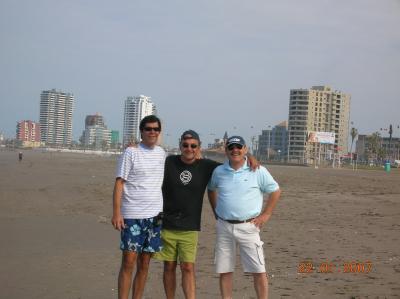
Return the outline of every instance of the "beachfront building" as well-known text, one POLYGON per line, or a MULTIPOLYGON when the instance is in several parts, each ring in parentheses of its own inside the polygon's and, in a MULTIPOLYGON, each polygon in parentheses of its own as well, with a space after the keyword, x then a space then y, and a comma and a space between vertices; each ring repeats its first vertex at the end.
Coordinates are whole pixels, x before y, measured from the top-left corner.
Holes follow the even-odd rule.
POLYGON ((42 91, 40 101, 40 127, 41 141, 50 146, 63 146, 70 145, 72 141, 72 117, 74 101, 74 95, 53 89, 51 90, 42 91))
POLYGON ((208 143, 208 149, 224 149, 225 144, 225 140, 222 138, 216 138, 213 143, 208 143))
MULTIPOLYGON (((226 130, 222 138, 215 138, 213 143, 208 143, 208 149, 213 150, 220 150, 224 151, 225 145, 228 138, 228 134, 226 130)), ((215 135, 213 133, 209 135, 215 135)))
POLYGON ((29 120, 22 120, 18 122, 17 121, 16 132, 16 139, 21 146, 26 147, 38 147, 41 145, 40 130, 40 124, 36 122, 29 120))
POLYGON ((96 126, 96 125, 104 127, 105 126, 104 117, 98 113, 97 113, 93 115, 87 115, 85 119, 85 128, 91 126, 96 126))
POLYGON ((150 97, 141 95, 133 97, 129 96, 125 101, 124 113, 123 134, 123 145, 126 145, 131 142, 139 142, 141 138, 139 128, 140 121, 146 116, 156 114, 156 107, 152 101, 150 97))
POLYGON ((309 89, 293 89, 290 91, 288 129, 288 145, 287 160, 290 162, 302 163, 306 164, 313 163, 316 158, 320 159, 321 155, 326 156, 330 152, 340 156, 347 154, 348 150, 349 127, 350 105, 350 95, 333 89, 328 86, 314 86, 309 89), (334 133, 335 137, 334 144, 323 144, 316 142, 307 142, 307 136, 310 131, 319 132, 329 132, 334 133))
POLYGON ((287 155, 288 133, 288 125, 287 121, 283 121, 277 125, 272 128, 268 128, 264 130, 262 130, 262 134, 258 136, 258 144, 257 155, 260 160, 280 160, 285 159, 287 155))
POLYGON ((119 131, 115 130, 112 130, 111 133, 111 148, 114 148, 115 149, 120 147, 120 144, 119 131))
POLYGON ((89 148, 95 150, 104 150, 110 148, 111 140, 111 130, 108 129, 105 123, 103 116, 98 113, 94 115, 87 115, 85 119, 85 129, 80 140, 85 148, 89 148))
POLYGON ((400 138, 396 137, 388 138, 390 137, 383 137, 379 134, 375 132, 376 139, 373 134, 369 135, 359 134, 356 143, 356 148, 357 160, 361 162, 372 163, 378 163, 388 159, 392 161, 395 160, 400 160, 400 138))

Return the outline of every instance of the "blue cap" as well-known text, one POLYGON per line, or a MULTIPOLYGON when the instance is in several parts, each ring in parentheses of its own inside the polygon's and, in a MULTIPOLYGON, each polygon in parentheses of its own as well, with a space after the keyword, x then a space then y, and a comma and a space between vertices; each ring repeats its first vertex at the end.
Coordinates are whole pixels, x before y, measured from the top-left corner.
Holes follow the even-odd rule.
POLYGON ((226 144, 227 148, 230 145, 235 144, 239 144, 243 146, 247 145, 246 144, 244 139, 240 136, 231 136, 233 137, 229 137, 226 144))

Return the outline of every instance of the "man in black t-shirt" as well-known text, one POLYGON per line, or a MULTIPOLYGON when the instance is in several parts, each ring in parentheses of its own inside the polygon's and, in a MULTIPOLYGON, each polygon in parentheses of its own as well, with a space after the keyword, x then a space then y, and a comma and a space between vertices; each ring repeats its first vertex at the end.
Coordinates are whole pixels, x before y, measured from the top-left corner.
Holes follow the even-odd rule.
POLYGON ((165 167, 163 187, 164 208, 163 210, 164 214, 162 234, 163 248, 161 252, 156 254, 155 258, 164 261, 164 287, 167 298, 174 298, 176 289, 176 268, 179 260, 182 276, 182 287, 186 298, 195 298, 195 274, 194 265, 197 251, 198 233, 200 226, 202 208, 205 189, 213 171, 220 163, 207 159, 197 159, 200 155, 200 139, 198 134, 192 130, 188 130, 183 133, 181 137, 180 144, 181 155, 171 156, 167 157, 165 167))
MULTIPOLYGON (((163 243, 163 249, 154 255, 155 258, 164 261, 164 272, 163 279, 165 292, 168 299, 175 298, 176 284, 176 268, 179 261, 182 275, 182 287, 186 299, 191 298, 195 298, 195 274, 194 265, 197 251, 198 235, 200 227, 202 209, 205 190, 215 168, 222 164, 215 161, 207 159, 200 159, 201 152, 200 148, 201 144, 199 136, 194 130, 188 130, 183 133, 180 140, 180 145, 181 155, 169 156, 166 160, 165 165, 163 187, 162 186, 164 206, 163 209, 164 215, 161 235, 163 243)), ((249 161, 250 167, 254 170, 259 167, 258 161, 253 157, 249 157, 249 161)))

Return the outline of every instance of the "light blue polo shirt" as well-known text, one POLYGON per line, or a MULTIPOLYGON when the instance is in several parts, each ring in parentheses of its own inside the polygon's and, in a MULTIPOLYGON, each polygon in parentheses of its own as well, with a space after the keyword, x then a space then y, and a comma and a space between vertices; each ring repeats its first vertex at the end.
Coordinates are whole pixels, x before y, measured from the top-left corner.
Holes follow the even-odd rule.
POLYGON ((265 167, 261 166, 255 171, 251 171, 246 162, 239 170, 234 170, 230 165, 227 159, 224 164, 217 167, 214 171, 208 186, 209 190, 218 192, 218 196, 216 208, 217 215, 223 219, 230 220, 245 220, 257 216, 261 213, 263 205, 263 193, 271 193, 278 190, 279 186, 265 167))

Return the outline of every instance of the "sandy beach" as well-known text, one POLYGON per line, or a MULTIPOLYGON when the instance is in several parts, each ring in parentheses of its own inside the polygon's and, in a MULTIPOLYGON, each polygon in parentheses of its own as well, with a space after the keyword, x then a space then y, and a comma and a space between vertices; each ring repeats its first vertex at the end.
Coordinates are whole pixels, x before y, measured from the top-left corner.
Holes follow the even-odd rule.
MULTIPOLYGON (((285 166, 269 166, 269 170, 279 183, 283 191, 282 197, 271 220, 262 230, 267 267, 270 280, 270 298, 400 298, 400 169, 394 169, 389 173, 379 170, 357 170, 285 166), (359 263, 359 268, 351 273, 349 266, 353 261, 359 263), (325 263, 329 264, 330 273, 326 273, 325 263)), ((120 263, 119 235, 110 224, 115 167, 117 156, 105 157, 92 155, 44 152, 27 150, 21 163, 17 159, 17 151, 0 151, 0 233, 1 237, 0 262, 0 298, 59 298, 116 298, 117 275, 120 263)), ((214 229, 215 221, 205 197, 196 271, 198 298, 219 298, 218 279, 213 267, 214 229)), ((145 292, 145 298, 164 298, 161 263, 153 260, 145 292)), ((234 284, 234 298, 255 298, 251 276, 244 276, 238 263, 234 284)), ((177 298, 183 298, 180 287, 177 298)))

